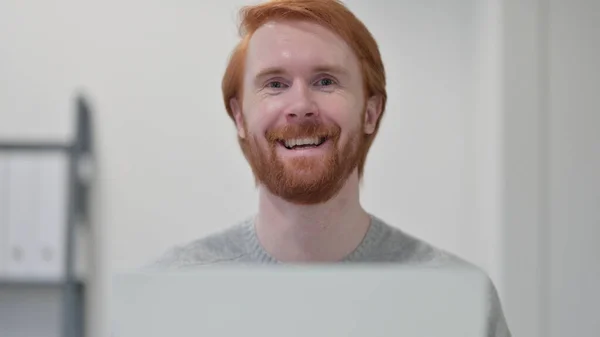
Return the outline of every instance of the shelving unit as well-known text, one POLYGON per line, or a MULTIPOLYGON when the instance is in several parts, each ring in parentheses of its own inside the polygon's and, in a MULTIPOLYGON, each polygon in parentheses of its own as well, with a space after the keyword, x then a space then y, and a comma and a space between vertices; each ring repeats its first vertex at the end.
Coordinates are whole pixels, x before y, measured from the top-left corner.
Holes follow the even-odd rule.
MULTIPOLYGON (((61 321, 55 322, 60 331, 56 332, 48 331, 49 335, 57 334, 62 337, 84 337, 84 305, 86 301, 86 286, 87 282, 84 271, 77 265, 81 264, 87 267, 85 245, 79 244, 81 230, 89 226, 89 194, 92 186, 93 170, 92 124, 90 107, 83 96, 78 96, 75 100, 75 133, 71 142, 67 143, 47 142, 12 142, 0 141, 0 155, 25 154, 34 156, 52 154, 65 155, 67 168, 66 189, 64 208, 66 224, 62 227, 64 238, 61 242, 65 245, 62 257, 64 261, 58 275, 43 275, 28 277, 0 270, 0 316, 4 314, 5 319, 10 321, 3 324, 12 326, 4 329, 21 329, 28 332, 33 324, 44 324, 44 322, 36 322, 36 315, 45 320, 48 316, 61 321), (21 317, 19 312, 15 313, 19 309, 32 313, 33 318, 21 317)), ((15 247, 0 247, 4 250, 5 261, 13 258, 17 259, 20 253, 15 247)), ((3 335, 2 320, 0 317, 0 335, 3 335)), ((26 333, 19 330, 16 334, 26 333)))

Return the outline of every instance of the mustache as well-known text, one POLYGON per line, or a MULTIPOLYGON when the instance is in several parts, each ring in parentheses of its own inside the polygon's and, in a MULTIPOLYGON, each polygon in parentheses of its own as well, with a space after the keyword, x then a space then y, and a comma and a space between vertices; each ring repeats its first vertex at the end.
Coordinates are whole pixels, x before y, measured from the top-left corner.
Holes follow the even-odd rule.
POLYGON ((266 139, 270 142, 275 142, 295 138, 310 138, 314 137, 332 139, 337 140, 341 132, 341 128, 339 126, 331 124, 325 124, 321 122, 307 121, 308 122, 289 124, 266 131, 266 139))

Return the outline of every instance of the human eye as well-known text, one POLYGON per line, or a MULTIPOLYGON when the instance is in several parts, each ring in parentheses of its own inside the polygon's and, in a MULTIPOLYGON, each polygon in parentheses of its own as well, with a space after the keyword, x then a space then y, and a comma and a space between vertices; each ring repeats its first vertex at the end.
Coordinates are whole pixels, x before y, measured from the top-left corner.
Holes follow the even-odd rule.
POLYGON ((284 89, 286 86, 286 84, 279 80, 270 80, 272 81, 268 81, 265 85, 265 88, 270 89, 278 90, 279 89, 284 89))
POLYGON ((328 87, 336 84, 337 83, 334 79, 327 77, 323 77, 316 82, 316 85, 322 87, 328 87))

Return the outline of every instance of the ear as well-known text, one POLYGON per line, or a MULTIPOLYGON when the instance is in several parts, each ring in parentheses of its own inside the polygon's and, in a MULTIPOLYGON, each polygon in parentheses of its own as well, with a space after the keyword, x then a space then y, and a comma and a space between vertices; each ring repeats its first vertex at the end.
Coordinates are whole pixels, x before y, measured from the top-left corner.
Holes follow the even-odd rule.
POLYGON ((375 130, 382 111, 382 100, 380 96, 373 96, 368 99, 366 106, 364 125, 364 132, 367 134, 372 134, 375 130))
POLYGON ((238 136, 243 139, 246 135, 244 124, 243 116, 240 105, 237 99, 238 98, 232 98, 230 101, 230 105, 235 122, 238 133, 238 136))

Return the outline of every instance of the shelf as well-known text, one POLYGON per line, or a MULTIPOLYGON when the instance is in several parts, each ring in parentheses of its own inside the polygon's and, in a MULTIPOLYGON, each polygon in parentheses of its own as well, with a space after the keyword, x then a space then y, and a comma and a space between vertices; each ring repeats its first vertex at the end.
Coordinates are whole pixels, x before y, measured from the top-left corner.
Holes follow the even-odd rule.
MULTIPOLYGON (((42 237, 51 237, 52 242, 62 249, 51 246, 54 251, 60 252, 60 258, 64 258, 64 266, 57 267, 53 265, 46 269, 32 270, 30 264, 20 269, 8 264, 9 250, 0 251, 0 317, 0 336, 41 336, 84 337, 84 322, 87 274, 89 262, 89 211, 89 197, 93 172, 93 155, 91 117, 91 112, 83 96, 78 96, 76 100, 76 109, 75 137, 69 142, 30 140, 12 140, 0 139, 0 156, 9 158, 15 164, 14 158, 24 154, 27 160, 43 156, 60 154, 65 157, 61 165, 49 166, 65 171, 65 182, 57 181, 55 177, 48 179, 57 185, 65 183, 64 189, 55 188, 58 195, 51 198, 36 190, 28 190, 30 185, 35 186, 25 174, 29 174, 28 162, 18 170, 11 166, 12 171, 4 170, 4 176, 0 176, 0 192, 10 190, 6 187, 10 178, 19 181, 11 186, 10 191, 19 191, 10 206, 16 209, 13 213, 0 210, 0 215, 13 214, 12 218, 0 216, 0 249, 9 247, 6 231, 15 231, 13 245, 18 242, 17 246, 30 247, 21 243, 29 236, 23 227, 14 224, 23 223, 38 231, 41 227, 36 224, 42 219, 51 224, 46 227, 42 237), (38 212, 51 215, 36 218, 30 208, 23 205, 30 200, 36 208, 40 205, 51 207, 46 203, 40 203, 44 196, 47 201, 65 200, 64 205, 49 204, 53 207, 48 213, 38 212), (25 214, 22 219, 13 215, 25 214), (58 233, 60 238, 47 233, 58 233), (64 231, 56 228, 62 227, 64 221, 64 231), (60 212, 60 220, 56 218, 60 212)), ((9 199, 9 194, 0 195, 0 206, 9 199)), ((30 259, 27 263, 38 263, 39 261, 30 259)), ((47 174, 48 169, 38 170, 47 174)), ((33 176, 39 171, 34 170, 33 176)))
POLYGON ((48 143, 26 142, 4 142, 0 141, 0 151, 32 151, 36 152, 51 151, 67 151, 71 149, 70 145, 59 143, 48 143))
MULTIPOLYGON (((40 287, 55 287, 62 286, 66 284, 66 279, 52 279, 30 278, 12 278, 0 277, 0 287, 15 287, 22 286, 33 287, 31 286, 40 287)), ((81 286, 85 285, 85 280, 80 278, 72 280, 74 284, 81 286)))

